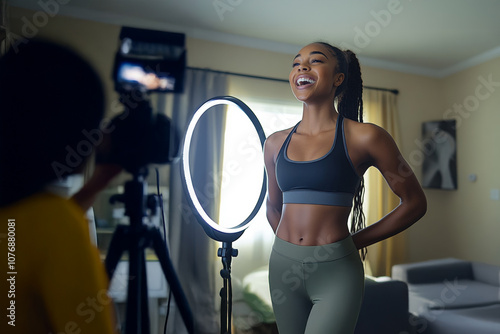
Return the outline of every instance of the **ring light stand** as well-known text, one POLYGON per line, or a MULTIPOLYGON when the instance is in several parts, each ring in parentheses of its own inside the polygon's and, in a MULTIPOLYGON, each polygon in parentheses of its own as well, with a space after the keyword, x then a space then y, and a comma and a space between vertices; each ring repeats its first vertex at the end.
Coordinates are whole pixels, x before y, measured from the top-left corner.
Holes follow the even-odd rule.
POLYGON ((221 257, 223 268, 219 273, 223 279, 223 286, 220 292, 221 300, 221 334, 231 334, 231 328, 232 298, 231 273, 231 267, 232 257, 236 257, 238 253, 237 249, 232 248, 232 242, 236 240, 241 236, 260 209, 267 191, 266 184, 267 177, 264 170, 263 181, 259 197, 254 208, 247 218, 241 223, 233 227, 224 227, 215 222, 206 212, 202 206, 196 194, 191 176, 189 154, 191 147, 191 143, 194 131, 199 120, 205 112, 214 106, 223 104, 237 107, 246 114, 255 128, 259 137, 262 148, 266 139, 263 128, 255 115, 247 105, 237 98, 230 96, 220 96, 208 100, 202 105, 198 109, 193 115, 186 131, 183 148, 182 157, 182 174, 185 181, 184 186, 187 193, 189 202, 192 207, 197 220, 202 226, 209 237, 217 241, 222 242, 222 248, 218 248, 218 257, 221 257))

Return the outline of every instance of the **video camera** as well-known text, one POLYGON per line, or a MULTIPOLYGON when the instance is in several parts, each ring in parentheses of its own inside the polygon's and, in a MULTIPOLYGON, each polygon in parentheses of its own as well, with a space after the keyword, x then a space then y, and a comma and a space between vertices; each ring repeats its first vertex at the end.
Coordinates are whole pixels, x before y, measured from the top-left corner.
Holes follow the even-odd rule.
POLYGON ((120 95, 120 101, 125 106, 125 111, 113 119, 109 125, 114 129, 111 134, 111 146, 113 151, 110 159, 132 173, 136 173, 143 167, 151 163, 162 164, 171 162, 178 152, 179 140, 177 134, 172 128, 170 120, 166 115, 153 112, 148 97, 149 93, 182 93, 184 86, 184 75, 186 64, 185 34, 127 27, 123 27, 120 34, 120 44, 116 55, 112 74, 115 85, 115 89, 120 95))

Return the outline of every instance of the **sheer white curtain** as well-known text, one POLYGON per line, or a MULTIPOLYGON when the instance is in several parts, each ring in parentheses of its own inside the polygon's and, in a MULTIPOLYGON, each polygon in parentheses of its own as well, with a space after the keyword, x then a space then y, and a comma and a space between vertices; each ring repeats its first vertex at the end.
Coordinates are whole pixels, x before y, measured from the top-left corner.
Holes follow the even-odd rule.
MULTIPOLYGON (((230 95, 237 97, 249 106, 259 120, 267 137, 276 131, 285 129, 294 126, 302 117, 302 105, 294 96, 287 81, 282 82, 234 76, 230 76, 228 90, 230 95)), ((243 235, 234 243, 233 247, 238 249, 239 255, 234 259, 232 275, 235 280, 235 285, 249 273, 254 270, 268 265, 270 251, 274 240, 274 234, 267 220, 265 210, 265 201, 263 206, 243 235)), ((236 194, 242 197, 241 202, 247 201, 253 204, 256 202, 256 195, 252 196, 250 192, 244 193, 239 189, 227 189, 228 194, 236 194)), ((263 168, 263 159, 256 163, 254 168, 259 171, 263 168)), ((232 209, 221 202, 221 215, 227 210, 232 209)), ((262 150, 254 153, 263 158, 262 150)), ((244 158, 241 164, 248 164, 248 159, 244 158)), ((258 188, 260 184, 253 185, 258 188)))
MULTIPOLYGON (((269 256, 274 238, 274 234, 267 220, 265 202, 249 227, 239 239, 235 241, 233 247, 239 250, 239 255, 234 259, 232 272, 235 279, 242 280, 246 275, 254 270, 268 265, 269 256)), ((291 104, 288 100, 280 101, 275 100, 271 101, 263 99, 261 100, 253 98, 243 98, 244 102, 250 107, 259 120, 267 137, 274 132, 288 128, 294 125, 300 120, 302 113, 302 105, 298 103, 291 104)), ((262 183, 254 182, 248 186, 256 189, 244 189, 232 188, 230 183, 223 190, 223 197, 225 191, 229 196, 237 194, 240 202, 249 203, 253 206, 256 202, 260 188, 262 183)), ((251 154, 255 158, 250 160, 248 157, 243 157, 239 164, 244 165, 252 164, 252 168, 259 171, 263 168, 263 154, 260 148, 258 154, 251 154)), ((221 201, 221 215, 236 209, 227 202, 221 201)), ((233 143, 237 145, 240 143, 233 143)))
MULTIPOLYGON (((176 161, 171 165, 170 174, 170 199, 168 228, 170 251, 173 262, 187 298, 192 310, 195 322, 195 333, 200 334, 210 334, 219 332, 219 316, 214 296, 216 296, 217 282, 215 282, 214 263, 216 259, 216 243, 206 235, 203 229, 193 215, 184 193, 180 170, 180 161, 176 161)), ((179 134, 183 135, 192 115, 202 103, 210 98, 226 94, 227 82, 226 75, 199 70, 187 70, 185 80, 185 93, 174 96, 172 108, 172 122, 177 127, 179 134)), ((203 162, 205 173, 198 175, 196 183, 206 186, 215 182, 212 176, 220 168, 221 144, 224 122, 219 113, 212 118, 209 118, 198 141, 194 140, 192 145, 196 158, 203 162)), ((178 309, 173 305, 168 326, 168 333, 177 334, 187 333, 178 309)), ((217 214, 218 206, 218 194, 205 194, 210 200, 205 208, 210 214, 217 214)), ((213 186, 204 188, 215 190, 219 187, 213 186)))

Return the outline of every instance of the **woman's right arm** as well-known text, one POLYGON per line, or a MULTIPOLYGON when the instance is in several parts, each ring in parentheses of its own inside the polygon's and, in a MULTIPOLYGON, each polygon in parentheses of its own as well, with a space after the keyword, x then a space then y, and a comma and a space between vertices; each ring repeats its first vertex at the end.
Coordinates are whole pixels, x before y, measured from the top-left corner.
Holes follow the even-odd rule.
POLYGON ((277 135, 273 134, 267 138, 264 147, 264 159, 267 175, 267 182, 268 194, 266 202, 267 213, 267 218, 275 234, 281 218, 282 204, 282 193, 279 187, 276 179, 275 168, 276 157, 279 150, 279 144, 282 143, 277 135))

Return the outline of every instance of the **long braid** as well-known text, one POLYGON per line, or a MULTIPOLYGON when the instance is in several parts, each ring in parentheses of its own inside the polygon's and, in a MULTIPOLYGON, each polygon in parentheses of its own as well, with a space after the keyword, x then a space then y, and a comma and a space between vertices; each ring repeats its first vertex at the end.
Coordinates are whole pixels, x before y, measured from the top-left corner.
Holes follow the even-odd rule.
MULTIPOLYGON (((339 114, 354 121, 363 122, 363 99, 362 101, 363 86, 360 65, 355 53, 349 50, 343 51, 327 43, 318 42, 330 49, 337 59, 338 66, 337 73, 344 73, 345 78, 341 85, 336 89, 336 97, 337 107, 339 114)), ((363 202, 365 189, 364 184, 364 180, 362 177, 354 198, 350 233, 354 233, 366 227, 365 216, 363 210, 363 202)), ((366 258, 367 250, 363 247, 361 254, 363 260, 366 258)))

